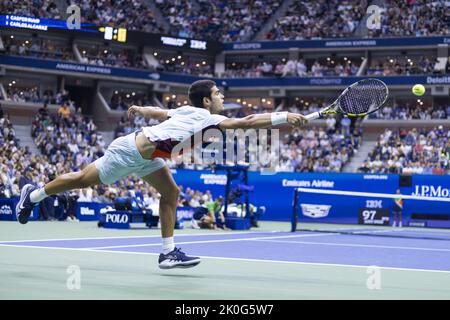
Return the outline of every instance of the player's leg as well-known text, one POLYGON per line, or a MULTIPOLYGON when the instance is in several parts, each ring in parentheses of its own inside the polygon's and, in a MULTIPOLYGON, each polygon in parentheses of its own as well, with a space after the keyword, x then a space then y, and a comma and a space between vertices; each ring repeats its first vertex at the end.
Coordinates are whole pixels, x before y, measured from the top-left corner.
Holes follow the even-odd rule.
POLYGON ((192 267, 200 263, 200 258, 187 256, 175 247, 173 236, 176 219, 176 210, 178 202, 179 190, 168 167, 165 166, 160 169, 146 176, 142 177, 142 179, 153 186, 161 195, 159 207, 159 213, 161 224, 161 230, 163 241, 163 252, 159 258, 159 268, 168 269, 178 267, 185 268, 192 267))
POLYGON ((28 222, 28 219, 35 205, 40 202, 48 196, 75 189, 84 188, 100 184, 99 172, 94 163, 92 163, 79 172, 74 172, 61 175, 41 188, 39 188, 31 184, 27 184, 22 188, 19 202, 16 207, 17 218, 20 223, 24 224, 28 222))
POLYGON ((91 163, 82 170, 78 172, 74 172, 65 174, 59 176, 55 179, 44 186, 45 192, 48 195, 52 195, 75 189, 81 189, 97 185, 102 183, 99 176, 99 172, 94 163, 91 163))
POLYGON ((142 158, 137 149, 135 141, 136 136, 134 132, 129 135, 115 139, 109 146, 104 155, 81 171, 62 175, 57 178, 42 188, 39 189, 30 184, 26 185, 22 188, 20 199, 16 209, 19 222, 26 223, 32 210, 35 205, 47 196, 65 191, 96 185, 101 183, 106 184, 110 184, 138 171, 148 163, 151 167, 152 163, 142 158))
POLYGON ((173 237, 175 223, 176 221, 176 209, 178 201, 179 190, 173 178, 169 169, 166 166, 142 178, 145 181, 150 184, 159 192, 161 196, 160 200, 159 213, 161 221, 161 230, 163 238, 173 237))

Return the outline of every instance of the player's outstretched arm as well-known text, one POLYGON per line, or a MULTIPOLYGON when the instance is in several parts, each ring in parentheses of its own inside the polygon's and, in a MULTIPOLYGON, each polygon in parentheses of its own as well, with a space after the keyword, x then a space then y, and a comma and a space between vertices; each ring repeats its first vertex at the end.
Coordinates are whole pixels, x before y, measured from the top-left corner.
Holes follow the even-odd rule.
POLYGON ((133 105, 128 109, 127 114, 130 119, 136 115, 139 115, 147 119, 155 119, 160 120, 162 121, 167 120, 168 116, 167 117, 168 111, 163 109, 162 109, 158 107, 154 107, 150 106, 144 107, 133 105))
POLYGON ((244 129, 255 128, 253 129, 266 128, 282 124, 289 124, 294 127, 299 127, 305 125, 308 121, 303 115, 295 113, 287 112, 274 112, 276 113, 271 113, 255 114, 247 116, 243 118, 231 118, 223 121, 218 125, 222 129, 244 129))

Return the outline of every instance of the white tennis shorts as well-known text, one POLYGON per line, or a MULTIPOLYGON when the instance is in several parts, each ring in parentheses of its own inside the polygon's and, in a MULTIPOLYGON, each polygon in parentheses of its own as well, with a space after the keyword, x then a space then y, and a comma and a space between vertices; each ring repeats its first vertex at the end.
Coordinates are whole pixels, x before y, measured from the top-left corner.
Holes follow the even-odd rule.
POLYGON ((116 139, 110 144, 105 153, 101 158, 97 159, 94 163, 99 173, 101 182, 104 184, 111 184, 129 175, 134 175, 140 178, 152 173, 164 167, 166 163, 160 158, 156 158, 153 160, 144 159, 139 152, 136 146, 135 139, 135 133, 131 133, 126 136, 120 137, 116 139))

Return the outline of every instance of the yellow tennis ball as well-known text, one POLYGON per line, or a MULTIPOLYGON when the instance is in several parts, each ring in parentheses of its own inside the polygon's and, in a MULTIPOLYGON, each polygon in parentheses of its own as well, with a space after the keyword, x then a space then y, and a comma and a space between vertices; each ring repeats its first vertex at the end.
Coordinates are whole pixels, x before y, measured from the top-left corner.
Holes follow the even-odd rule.
POLYGON ((417 96, 422 96, 425 92, 425 87, 421 84, 417 84, 412 87, 412 93, 417 96))

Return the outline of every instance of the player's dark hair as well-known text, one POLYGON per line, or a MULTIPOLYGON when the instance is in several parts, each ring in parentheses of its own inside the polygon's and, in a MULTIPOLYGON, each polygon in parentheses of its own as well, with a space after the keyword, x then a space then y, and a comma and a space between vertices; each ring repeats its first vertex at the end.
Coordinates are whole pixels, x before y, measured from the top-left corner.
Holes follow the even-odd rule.
POLYGON ((191 84, 188 91, 188 95, 191 102, 193 106, 201 108, 204 108, 203 101, 204 98, 206 97, 211 99, 211 90, 216 84, 214 81, 210 80, 199 80, 191 84))

